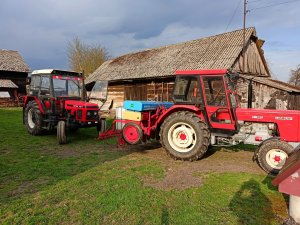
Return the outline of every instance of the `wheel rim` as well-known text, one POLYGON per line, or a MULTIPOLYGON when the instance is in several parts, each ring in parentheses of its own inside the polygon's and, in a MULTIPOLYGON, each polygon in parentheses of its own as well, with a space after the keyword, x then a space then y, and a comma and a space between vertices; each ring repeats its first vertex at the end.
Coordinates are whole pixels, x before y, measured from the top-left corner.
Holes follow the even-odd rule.
POLYGON ((140 137, 139 132, 137 128, 133 126, 129 126, 125 127, 124 131, 124 135, 126 140, 131 143, 134 143, 138 141, 140 137))
POLYGON ((32 107, 30 110, 29 108, 28 115, 28 124, 30 128, 34 128, 35 126, 35 121, 36 121, 32 107))
POLYGON ((177 151, 183 153, 185 153, 191 151, 194 147, 196 143, 197 139, 196 133, 194 129, 188 124, 183 122, 179 122, 171 126, 168 133, 168 141, 172 148, 177 151))
POLYGON ((270 166, 275 169, 281 169, 285 162, 288 156, 287 153, 280 149, 271 149, 266 155, 266 160, 269 166, 270 166))

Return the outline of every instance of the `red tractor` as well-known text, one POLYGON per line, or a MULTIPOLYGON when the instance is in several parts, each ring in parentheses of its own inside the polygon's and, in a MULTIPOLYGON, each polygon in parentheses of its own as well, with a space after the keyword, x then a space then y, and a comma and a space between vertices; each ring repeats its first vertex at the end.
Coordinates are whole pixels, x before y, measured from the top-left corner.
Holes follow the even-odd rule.
POLYGON ((24 99, 23 114, 23 121, 29 133, 33 135, 39 135, 47 130, 51 130, 57 127, 57 136, 59 144, 65 144, 67 140, 66 132, 69 131, 75 130, 81 127, 98 127, 99 118, 98 114, 99 108, 97 104, 94 104, 85 102, 85 95, 83 77, 82 73, 49 69, 33 71, 28 81, 29 85, 27 85, 27 94, 24 99))
MULTIPOLYGON (((292 152, 295 146, 299 144, 300 140, 300 131, 299 127, 300 111, 286 110, 271 110, 244 108, 240 108, 238 95, 235 91, 234 85, 238 75, 225 70, 194 70, 190 71, 177 71, 173 97, 174 106, 169 103, 158 102, 124 101, 123 117, 116 120, 116 127, 122 125, 122 134, 125 141, 130 144, 134 144, 145 141, 151 138, 159 138, 162 145, 171 156, 176 159, 187 160, 191 161, 199 159, 205 154, 210 145, 225 146, 234 145, 240 143, 259 145, 254 155, 254 159, 258 162, 262 169, 269 173, 274 174, 278 173, 284 164, 286 159, 292 152)), ((100 135, 100 140, 105 134, 100 135)))

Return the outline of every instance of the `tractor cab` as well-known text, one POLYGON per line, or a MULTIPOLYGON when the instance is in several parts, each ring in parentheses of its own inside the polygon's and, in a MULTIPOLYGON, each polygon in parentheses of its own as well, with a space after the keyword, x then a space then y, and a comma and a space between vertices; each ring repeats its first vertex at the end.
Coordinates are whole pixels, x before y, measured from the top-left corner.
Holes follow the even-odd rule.
POLYGON ((73 72, 69 71, 64 71, 49 69, 43 70, 37 70, 33 71, 28 81, 29 85, 27 85, 27 95, 32 96, 58 98, 80 99, 82 92, 82 73, 73 72))
POLYGON ((173 100, 176 105, 192 105, 196 106, 204 112, 204 117, 212 129, 223 129, 233 131, 237 131, 238 129, 235 110, 238 106, 238 103, 234 87, 234 81, 238 76, 235 74, 231 74, 226 70, 195 70, 191 71, 176 71, 176 78, 173 95, 173 100))

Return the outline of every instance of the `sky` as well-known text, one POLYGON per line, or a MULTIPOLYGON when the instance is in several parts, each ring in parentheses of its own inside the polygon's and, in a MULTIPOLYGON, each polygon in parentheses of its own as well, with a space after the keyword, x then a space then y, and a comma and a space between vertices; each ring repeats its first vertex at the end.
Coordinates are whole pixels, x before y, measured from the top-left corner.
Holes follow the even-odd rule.
MULTIPOLYGON (((239 29, 243 27, 243 0, 0 0, 0 49, 6 49, 19 51, 31 69, 40 69, 49 68, 68 69, 67 48, 68 43, 77 37, 83 42, 90 45, 100 45, 106 48, 112 58, 128 53, 156 47, 188 41, 239 29)), ((300 0, 248 0, 247 9, 250 10, 247 14, 246 27, 256 27, 258 37, 266 41, 263 47, 266 59, 271 69, 273 77, 283 81, 287 81, 291 70, 296 68, 300 63, 300 0), (278 6, 267 7, 274 4, 278 6)))

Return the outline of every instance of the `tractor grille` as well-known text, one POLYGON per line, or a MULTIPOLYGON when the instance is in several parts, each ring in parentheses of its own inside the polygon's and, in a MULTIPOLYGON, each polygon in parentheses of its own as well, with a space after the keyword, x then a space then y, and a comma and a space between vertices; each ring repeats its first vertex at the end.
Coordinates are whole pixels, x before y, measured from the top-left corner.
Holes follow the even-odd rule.
POLYGON ((92 110, 88 110, 86 116, 88 121, 89 120, 98 120, 98 111, 92 110))

